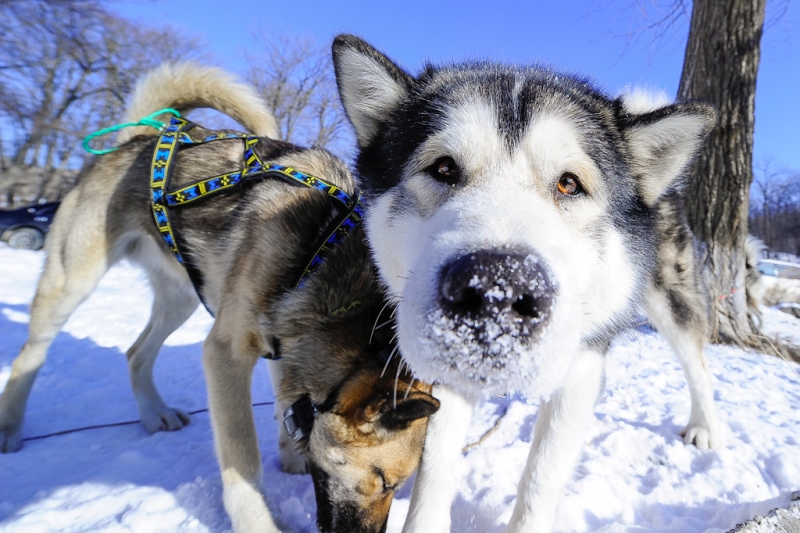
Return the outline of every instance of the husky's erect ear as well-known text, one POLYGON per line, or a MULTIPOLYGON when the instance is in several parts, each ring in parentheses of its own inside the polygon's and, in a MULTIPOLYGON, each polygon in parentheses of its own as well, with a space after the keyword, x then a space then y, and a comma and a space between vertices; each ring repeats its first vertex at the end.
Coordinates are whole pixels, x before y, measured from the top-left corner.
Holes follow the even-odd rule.
POLYGON ((639 181, 640 191, 646 204, 652 207, 661 196, 682 174, 702 145, 703 141, 715 124, 717 113, 711 105, 700 103, 682 103, 671 105, 643 114, 626 117, 622 129, 632 157, 632 171, 639 181))
POLYGON ((332 47, 333 59, 339 92, 345 111, 356 132, 358 143, 362 148, 368 145, 389 115, 407 94, 414 79, 386 57, 360 38, 350 35, 342 34, 334 39, 332 47))

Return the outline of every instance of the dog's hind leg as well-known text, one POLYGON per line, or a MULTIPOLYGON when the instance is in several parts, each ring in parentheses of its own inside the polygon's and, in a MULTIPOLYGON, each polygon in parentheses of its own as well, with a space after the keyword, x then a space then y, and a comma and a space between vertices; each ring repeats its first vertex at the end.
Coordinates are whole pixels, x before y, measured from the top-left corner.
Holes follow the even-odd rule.
POLYGON ((545 533, 551 531, 559 498, 574 469, 583 447, 586 432, 593 419, 594 407, 603 387, 604 367, 604 356, 598 352, 586 350, 577 355, 569 370, 563 389, 553 394, 548 402, 542 404, 537 415, 532 445, 518 490, 517 499, 513 513, 505 533, 545 533))
POLYGON ((277 400, 283 375, 282 365, 281 361, 267 360, 273 391, 276 397, 275 406, 275 417, 278 428, 278 451, 283 471, 289 473, 303 474, 308 472, 307 463, 294 442, 288 434, 283 423, 283 414, 288 406, 283 405, 278 399, 277 400))
MULTIPOLYGON (((177 409, 167 406, 158 392, 153 381, 153 367, 159 351, 167 337, 184 323, 192 314, 199 304, 199 300, 191 284, 182 271, 176 274, 165 265, 157 265, 155 269, 145 264, 153 290, 154 298, 149 322, 136 341, 127 352, 127 356, 131 382, 142 422, 148 432, 167 431, 177 430, 188 424, 190 420, 187 414, 177 409)), ((149 258, 164 257, 160 250, 150 250, 143 244, 149 258)), ((166 261, 175 261, 167 256, 166 261)))
POLYGON ((717 448, 723 445, 721 432, 713 400, 713 388, 711 374, 703 350, 708 339, 709 299, 696 268, 692 234, 683 214, 682 200, 675 192, 664 197, 658 204, 656 232, 658 264, 645 294, 645 303, 650 321, 667 340, 678 357, 687 378, 692 403, 690 420, 683 433, 685 444, 693 443, 700 449, 717 448))
POLYGON ((108 268, 106 236, 102 225, 98 225, 89 209, 80 210, 78 204, 78 194, 71 194, 63 201, 46 243, 47 257, 31 309, 28 338, 17 358, 13 361, 11 376, 0 399, 0 452, 14 452, 22 446, 21 430, 27 400, 37 374, 44 363, 51 343, 75 309, 90 295, 108 268))
POLYGON ((695 287, 676 284, 661 286, 655 284, 648 288, 645 299, 649 320, 665 338, 678 357, 687 379, 691 398, 691 414, 689 422, 682 434, 686 444, 695 444, 700 450, 722 447, 723 441, 713 398, 713 387, 711 375, 704 352, 704 348, 707 341, 706 318, 702 311, 702 292, 695 287))

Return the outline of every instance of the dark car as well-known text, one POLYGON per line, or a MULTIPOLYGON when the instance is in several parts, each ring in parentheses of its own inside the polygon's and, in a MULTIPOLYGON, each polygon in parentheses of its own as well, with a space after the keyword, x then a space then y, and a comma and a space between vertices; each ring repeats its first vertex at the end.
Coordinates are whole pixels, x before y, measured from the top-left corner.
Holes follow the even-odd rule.
POLYGON ((61 202, 53 202, 29 206, 12 210, 0 210, 0 240, 7 242, 11 247, 24 249, 37 250, 41 249, 53 218, 61 202))

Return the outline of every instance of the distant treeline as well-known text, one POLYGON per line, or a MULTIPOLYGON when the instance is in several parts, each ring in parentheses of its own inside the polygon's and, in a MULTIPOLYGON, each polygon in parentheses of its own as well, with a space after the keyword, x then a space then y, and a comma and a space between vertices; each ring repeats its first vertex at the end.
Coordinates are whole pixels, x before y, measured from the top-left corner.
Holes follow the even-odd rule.
MULTIPOLYGON (((138 21, 129 21, 114 14, 103 0, 0 0, 0 208, 58 199, 71 187, 78 169, 88 157, 80 147, 80 140, 91 132, 120 121, 126 100, 142 75, 163 62, 193 60, 213 64, 204 43, 166 25, 150 27, 138 21)), ((299 144, 325 146, 343 155, 352 142, 338 101, 328 47, 317 46, 311 38, 263 34, 256 31, 248 41, 247 69, 239 74, 259 91, 273 110, 280 125, 283 140, 299 144)), ((113 143, 113 136, 99 142, 113 143)))
POLYGON ((800 256, 800 172, 775 170, 773 161, 766 161, 756 165, 754 181, 751 187, 749 226, 749 231, 763 240, 769 248, 769 253, 777 258, 777 254, 786 253, 800 256))

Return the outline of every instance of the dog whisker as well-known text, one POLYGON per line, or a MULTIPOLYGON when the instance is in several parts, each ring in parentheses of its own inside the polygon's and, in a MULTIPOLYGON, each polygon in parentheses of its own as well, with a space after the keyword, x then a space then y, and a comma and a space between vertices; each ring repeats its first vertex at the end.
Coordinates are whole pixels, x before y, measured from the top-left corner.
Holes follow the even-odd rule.
POLYGON ((402 363, 398 364, 398 369, 396 375, 394 386, 393 405, 393 409, 396 409, 397 405, 397 391, 399 382, 399 378, 401 371, 403 367, 403 363, 401 362, 402 363))
POLYGON ((381 371, 380 377, 383 378, 390 362, 393 357, 397 351, 399 347, 396 346, 392 351, 388 357, 382 372, 381 371))
POLYGON ((389 304, 391 302, 387 301, 377 316, 370 335, 369 344, 371 345, 373 339, 374 333, 377 328, 376 326, 378 321, 380 318, 383 312, 389 304))
POLYGON ((415 378, 412 378, 411 382, 409 383, 408 387, 404 396, 404 401, 407 400, 407 399, 412 388, 414 384, 415 380, 415 378))
POLYGON ((391 360, 392 354, 390 354, 388 358, 380 375, 381 378, 383 378, 390 362, 391 360))
POLYGON ((391 323, 392 321, 392 319, 390 319, 374 328, 375 329, 379 329, 391 323))

